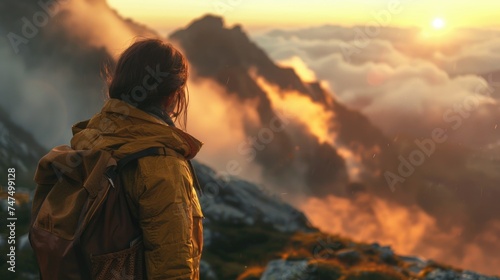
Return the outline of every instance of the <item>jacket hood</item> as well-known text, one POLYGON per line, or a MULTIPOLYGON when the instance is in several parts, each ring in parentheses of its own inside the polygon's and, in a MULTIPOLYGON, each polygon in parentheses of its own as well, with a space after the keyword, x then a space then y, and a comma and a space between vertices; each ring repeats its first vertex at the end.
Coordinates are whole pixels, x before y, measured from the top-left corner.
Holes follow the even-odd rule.
POLYGON ((89 120, 76 123, 72 128, 73 137, 71 143, 71 148, 84 150, 91 149, 100 149, 113 150, 116 157, 120 158, 128 154, 133 153, 151 147, 166 147, 174 150, 183 156, 187 159, 192 159, 199 151, 203 143, 187 133, 173 126, 169 126, 165 121, 157 117, 118 99, 108 99, 104 105, 100 113, 96 114, 89 120))

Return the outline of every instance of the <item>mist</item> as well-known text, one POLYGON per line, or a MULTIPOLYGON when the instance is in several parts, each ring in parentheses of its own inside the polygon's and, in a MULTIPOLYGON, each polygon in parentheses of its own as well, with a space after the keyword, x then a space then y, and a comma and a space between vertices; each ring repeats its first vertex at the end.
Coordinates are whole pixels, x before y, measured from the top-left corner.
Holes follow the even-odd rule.
MULTIPOLYGON (((205 143, 197 159, 213 167, 222 174, 241 177, 265 186, 302 209, 314 224, 327 232, 345 234, 361 241, 373 241, 389 244, 403 254, 418 254, 455 265, 491 273, 496 272, 499 254, 500 219, 498 202, 498 167, 500 140, 498 95, 485 75, 499 70, 498 40, 490 35, 498 33, 469 31, 435 53, 430 46, 414 47, 419 41, 417 29, 386 28, 364 48, 347 59, 342 50, 352 42, 353 28, 331 26, 256 34, 252 37, 265 52, 249 52, 253 57, 237 60, 248 51, 240 46, 252 47, 241 27, 226 28, 217 20, 212 19, 209 35, 214 36, 211 27, 224 36, 231 34, 229 42, 217 41, 221 45, 193 44, 200 53, 208 56, 191 63, 189 84, 190 102, 187 131, 205 143), (415 148, 414 140, 429 138, 434 128, 443 128, 450 140, 436 147, 436 151, 394 193, 389 190, 383 176, 385 171, 397 172, 399 154, 407 157, 415 148), (229 71, 226 64, 220 63, 220 73, 216 63, 223 58, 235 64, 235 71, 229 71), (266 54, 273 60, 252 61, 266 54)), ((0 79, 2 98, 1 106, 17 124, 30 131, 45 148, 69 143, 72 124, 90 117, 99 111, 106 97, 106 87, 101 71, 104 65, 113 63, 119 53, 139 37, 161 38, 157 33, 130 20, 124 20, 103 1, 67 2, 17 55, 4 35, 0 43, 0 79)), ((12 10, 6 15, 6 9, 0 10, 0 29, 3 33, 20 30, 22 17, 38 9, 34 3, 27 9, 17 1, 9 0, 12 10)), ((173 41, 185 54, 193 51, 173 41)))
POLYGON ((471 38, 463 36, 454 40, 447 46, 436 50, 431 54, 420 54, 415 45, 430 49, 415 30, 409 29, 384 28, 379 35, 363 43, 363 47, 350 52, 345 49, 355 43, 353 34, 357 34, 358 27, 348 28, 332 26, 284 31, 278 30, 253 36, 260 46, 264 48, 274 60, 293 66, 298 73, 307 73, 306 79, 312 76, 327 84, 334 97, 349 107, 363 113, 390 138, 402 133, 420 137, 426 136, 435 127, 449 126, 450 119, 470 97, 477 101, 471 117, 453 140, 475 146, 489 144, 500 138, 497 131, 494 137, 485 136, 477 140, 476 135, 492 132, 495 124, 488 120, 499 120, 498 110, 490 108, 490 104, 497 104, 498 94, 484 75, 498 68, 498 54, 492 54, 498 45, 498 40, 489 33, 469 34, 471 38), (477 127, 471 124, 484 123, 489 125, 477 127), (481 110, 481 115, 474 114, 481 110))

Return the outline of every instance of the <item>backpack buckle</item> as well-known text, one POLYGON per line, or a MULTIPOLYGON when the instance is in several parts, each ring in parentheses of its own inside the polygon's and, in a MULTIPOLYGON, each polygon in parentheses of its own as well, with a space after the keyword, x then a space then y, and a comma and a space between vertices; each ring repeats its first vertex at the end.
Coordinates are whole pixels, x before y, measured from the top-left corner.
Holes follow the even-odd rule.
POLYGON ((115 188, 114 180, 115 180, 117 175, 116 170, 116 166, 112 166, 108 168, 105 173, 106 178, 109 182, 112 187, 115 188))

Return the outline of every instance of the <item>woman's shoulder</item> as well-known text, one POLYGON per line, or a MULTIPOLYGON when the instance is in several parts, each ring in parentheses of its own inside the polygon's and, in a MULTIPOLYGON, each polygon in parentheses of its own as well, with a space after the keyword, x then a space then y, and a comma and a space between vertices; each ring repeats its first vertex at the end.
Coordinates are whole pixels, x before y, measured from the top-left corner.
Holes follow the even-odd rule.
POLYGON ((138 170, 145 175, 152 175, 156 173, 170 173, 177 174, 189 171, 187 160, 180 154, 172 149, 166 148, 164 149, 167 151, 165 154, 143 157, 138 160, 138 170))

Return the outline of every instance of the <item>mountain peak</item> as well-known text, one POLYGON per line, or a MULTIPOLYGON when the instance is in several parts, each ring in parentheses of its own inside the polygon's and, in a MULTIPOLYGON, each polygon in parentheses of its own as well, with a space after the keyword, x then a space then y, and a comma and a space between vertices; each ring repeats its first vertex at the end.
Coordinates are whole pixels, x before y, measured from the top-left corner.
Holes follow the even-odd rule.
POLYGON ((190 26, 190 28, 196 29, 200 28, 205 29, 223 29, 224 27, 224 20, 222 17, 214 15, 208 14, 201 18, 193 21, 190 26))
POLYGON ((227 86, 230 92, 236 92, 246 98, 255 96, 257 85, 253 84, 253 90, 248 90, 248 84, 253 81, 246 81, 243 88, 234 83, 239 80, 231 75, 247 75, 250 69, 255 69, 258 75, 265 77, 268 81, 281 87, 297 91, 314 98, 318 96, 311 93, 310 89, 300 78, 293 69, 281 67, 275 64, 263 50, 250 40, 241 25, 235 25, 231 28, 225 27, 223 18, 212 15, 207 15, 194 21, 187 28, 178 30, 170 35, 171 39, 179 42, 188 58, 198 71, 198 75, 213 78, 221 84, 227 86), (227 85, 228 77, 230 81, 227 85))

